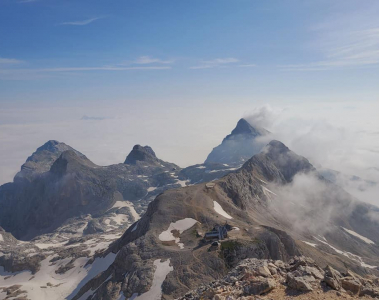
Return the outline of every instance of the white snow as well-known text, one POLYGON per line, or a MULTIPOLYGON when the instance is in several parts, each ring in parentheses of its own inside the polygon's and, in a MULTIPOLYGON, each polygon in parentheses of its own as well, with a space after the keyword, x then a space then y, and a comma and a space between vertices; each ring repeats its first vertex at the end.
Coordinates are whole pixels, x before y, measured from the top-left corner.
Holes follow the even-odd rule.
POLYGON ((157 187, 150 187, 146 190, 149 192, 151 192, 157 189, 157 187))
POLYGON ((112 206, 111 210, 113 208, 117 208, 128 207, 133 217, 137 220, 140 218, 139 214, 135 211, 133 203, 128 201, 116 201, 116 203, 112 206))
POLYGON ((33 276, 30 271, 25 271, 14 273, 5 272, 3 267, 0 267, 0 286, 21 285, 21 290, 26 290, 28 299, 50 300, 72 299, 75 294, 90 280, 95 276, 109 267, 113 262, 116 256, 114 253, 109 253, 108 255, 102 258, 99 257, 95 259, 93 263, 83 267, 88 262, 89 258, 81 257, 75 260, 73 268, 63 274, 56 274, 55 272, 61 265, 66 264, 72 259, 68 258, 56 262, 56 264, 51 264, 50 261, 54 256, 50 256, 41 262, 41 269, 33 276), (54 286, 52 288, 45 285, 49 282, 54 286), (12 276, 6 279, 5 278, 6 276, 12 276), (45 287, 47 288, 41 288, 41 286, 45 287))
POLYGON ((186 187, 187 185, 185 184, 189 181, 187 180, 179 180, 177 179, 176 183, 181 185, 182 187, 186 187))
POLYGON ((203 166, 199 166, 195 168, 201 169, 205 169, 207 167, 203 166))
POLYGON ((167 230, 162 232, 159 236, 160 241, 175 241, 176 244, 182 249, 184 248, 184 244, 180 243, 180 239, 178 236, 176 239, 172 233, 173 230, 177 230, 180 234, 186 230, 187 230, 197 223, 198 221, 195 220, 191 218, 184 218, 186 219, 179 220, 173 223, 170 223, 170 225, 167 230))
POLYGON ((167 259, 164 263, 163 261, 162 263, 160 259, 158 259, 154 261, 154 265, 156 268, 153 279, 152 285, 149 291, 140 295, 141 296, 134 297, 134 293, 131 299, 138 300, 160 300, 162 295, 162 285, 168 274, 172 271, 174 267, 170 266, 170 259, 167 259))
POLYGON ((230 171, 236 170, 239 168, 227 168, 229 169, 225 169, 213 170, 208 173, 211 173, 221 172, 230 171))
POLYGON ((113 220, 113 221, 117 223, 117 225, 121 225, 129 221, 129 219, 127 215, 123 214, 113 214, 115 215, 109 218, 113 220))
POLYGON ((267 182, 259 178, 257 178, 258 180, 265 184, 269 184, 267 182))
POLYGON ((351 253, 352 252, 343 251, 338 249, 326 242, 317 238, 318 237, 313 237, 316 239, 320 242, 324 244, 329 246, 331 248, 336 252, 347 257, 348 258, 357 262, 363 267, 369 268, 372 269, 377 268, 377 266, 374 266, 366 264, 362 259, 363 258, 359 256, 351 253))
POLYGON ((275 193, 263 186, 261 186, 265 192, 266 190, 267 192, 272 194, 276 196, 277 196, 275 193))
POLYGON ((237 227, 233 227, 233 230, 239 231, 241 230, 237 227))
POLYGON ((232 219, 232 217, 224 211, 224 210, 218 202, 214 201, 213 200, 214 206, 214 210, 219 214, 228 219, 232 219))
POLYGON ((376 244, 373 241, 353 231, 345 228, 343 227, 342 227, 345 231, 354 236, 360 239, 368 244, 376 244))
POLYGON ((318 244, 307 242, 308 241, 303 241, 304 243, 315 248, 317 245, 318 244))
POLYGON ((36 243, 35 246, 36 246, 40 249, 46 249, 52 247, 60 247, 67 243, 67 241, 59 243, 36 243))
POLYGON ((0 236, 0 241, 4 241, 3 235, 1 233, 0 236))

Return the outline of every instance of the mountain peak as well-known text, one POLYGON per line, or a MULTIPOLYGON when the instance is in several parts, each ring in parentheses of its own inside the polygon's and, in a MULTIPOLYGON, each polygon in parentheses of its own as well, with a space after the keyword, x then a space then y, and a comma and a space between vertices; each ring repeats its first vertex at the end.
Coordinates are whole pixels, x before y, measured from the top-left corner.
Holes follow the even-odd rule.
MULTIPOLYGON (((266 145, 260 153, 252 157, 244 166, 244 167, 248 169, 252 169, 258 165, 260 168, 264 167, 266 171, 262 172, 266 174, 273 173, 280 171, 285 182, 291 182, 294 176, 299 173, 307 173, 315 170, 312 164, 304 157, 299 155, 292 151, 285 145, 281 142, 276 140, 272 140, 269 144, 266 145), (275 165, 275 169, 271 168, 275 165)), ((275 176, 278 178, 281 176, 275 176)))
POLYGON ((243 134, 247 134, 255 136, 259 136, 264 135, 269 133, 268 131, 262 128, 258 127, 253 127, 246 119, 242 118, 241 118, 234 129, 231 133, 231 135, 243 134))
POLYGON ((255 154, 259 153, 264 145, 258 140, 255 138, 266 135, 270 132, 262 128, 252 126, 245 118, 241 118, 231 133, 224 138, 221 144, 213 149, 206 159, 205 163, 220 163, 235 166, 239 166, 249 159, 255 154))
POLYGON ((142 146, 138 144, 134 146, 132 150, 126 158, 125 162, 123 163, 128 164, 136 164, 138 160, 139 161, 153 162, 157 161, 157 158, 154 151, 153 150, 150 146, 142 146))
POLYGON ((56 146, 60 144, 65 145, 64 143, 60 143, 59 141, 55 140, 50 140, 48 141, 43 145, 38 148, 37 147, 37 151, 41 151, 45 150, 53 152, 56 148, 56 146))
POLYGON ((272 140, 265 148, 264 151, 272 156, 276 156, 280 154, 284 154, 290 151, 290 149, 285 145, 281 142, 276 140, 272 140))
POLYGON ((16 174, 15 180, 24 180, 26 179, 30 181, 35 175, 43 173, 49 171, 51 167, 56 160, 64 151, 71 150, 75 152, 79 156, 85 156, 66 144, 55 140, 50 140, 38 148, 36 150, 32 155, 28 157, 25 163, 21 166, 21 171, 16 174))

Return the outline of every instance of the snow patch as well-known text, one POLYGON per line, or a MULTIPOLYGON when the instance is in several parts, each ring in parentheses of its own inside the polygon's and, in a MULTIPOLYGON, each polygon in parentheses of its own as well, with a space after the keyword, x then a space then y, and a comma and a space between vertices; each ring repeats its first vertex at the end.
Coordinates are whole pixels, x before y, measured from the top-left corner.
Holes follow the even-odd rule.
POLYGON ((265 191, 276 196, 278 195, 276 194, 270 190, 263 186, 261 186, 263 189, 265 191))
POLYGON ((199 169, 205 169, 207 167, 203 166, 199 166, 195 168, 199 169))
POLYGON ((172 271, 174 267, 170 266, 170 259, 168 259, 164 262, 161 262, 161 259, 158 259, 154 261, 154 265, 156 268, 153 279, 152 285, 149 291, 138 296, 133 298, 134 294, 133 293, 132 299, 137 300, 160 300, 162 295, 162 285, 168 274, 172 271))
POLYGON ((186 187, 187 185, 185 184, 189 181, 187 180, 178 180, 177 179, 176 184, 180 184, 182 187, 186 187))
POLYGON ((326 242, 315 237, 314 237, 315 239, 324 244, 328 246, 333 249, 333 250, 339 254, 343 255, 352 260, 357 262, 363 267, 369 268, 372 269, 377 268, 377 266, 374 266, 366 264, 362 259, 363 258, 359 256, 351 253, 352 252, 343 251, 338 249, 326 242))
POLYGON ((232 219, 232 217, 224 211, 224 210, 218 202, 214 201, 213 200, 214 206, 214 210, 219 214, 228 219, 232 219))
POLYGON ((46 249, 51 247, 56 248, 56 247, 60 247, 67 243, 66 240, 65 242, 57 243, 36 243, 35 246, 36 246, 40 249, 46 249))
POLYGON ((151 192, 157 189, 157 187, 150 187, 146 190, 149 192, 151 192))
POLYGON ((68 263, 71 259, 69 258, 57 261, 54 265, 49 262, 54 256, 50 256, 41 261, 41 266, 39 271, 34 275, 29 271, 25 271, 14 273, 5 272, 3 267, 0 267, 0 286, 22 285, 20 289, 25 290, 29 299, 53 300, 72 299, 77 292, 90 280, 95 276, 104 271, 112 264, 116 256, 114 253, 110 253, 106 256, 96 258, 93 263, 83 267, 88 262, 89 258, 81 257, 75 260, 73 268, 63 274, 58 274, 54 272, 61 266, 68 263), (53 286, 47 286, 47 283, 51 283, 53 286), (7 276, 11 276, 6 279, 7 276))
POLYGON ((179 220, 173 223, 170 223, 170 225, 167 230, 162 232, 159 236, 160 241, 175 241, 176 244, 182 249, 184 248, 184 244, 180 243, 180 239, 179 237, 175 237, 172 233, 173 230, 177 230, 180 234, 186 230, 187 230, 196 224, 198 221, 191 218, 184 218, 186 219, 179 220))
POLYGON ((353 231, 346 228, 342 227, 345 231, 354 236, 360 239, 368 244, 374 244, 376 243, 371 240, 353 231))
POLYGON ((304 243, 315 248, 316 248, 317 244, 308 242, 307 241, 303 241, 304 243))

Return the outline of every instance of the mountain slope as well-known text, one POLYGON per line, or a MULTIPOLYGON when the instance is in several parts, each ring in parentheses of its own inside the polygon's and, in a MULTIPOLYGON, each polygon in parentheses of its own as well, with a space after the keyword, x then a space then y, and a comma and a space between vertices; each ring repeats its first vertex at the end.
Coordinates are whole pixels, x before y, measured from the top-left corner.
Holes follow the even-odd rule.
MULTIPOLYGON (((50 141, 36 151, 23 166, 21 171, 16 175, 14 183, 7 184, 0 187, 0 226, 18 238, 29 239, 43 233, 52 232, 71 218, 83 216, 89 214, 98 219, 106 215, 113 206, 123 210, 128 215, 132 215, 135 209, 141 215, 146 209, 147 205, 156 194, 168 188, 181 186, 185 183, 176 179, 180 168, 174 164, 168 163, 158 159, 150 147, 144 147, 136 145, 128 156, 124 164, 119 164, 103 167, 95 165, 82 154, 68 146, 54 141, 50 141), (29 166, 32 161, 34 166, 26 169, 25 165, 29 166), (148 156, 145 155, 148 148, 148 156), (132 211, 127 206, 132 207, 132 211)), ((134 222, 136 218, 130 218, 128 224, 134 222)))
POLYGON ((90 299, 127 299, 133 295, 154 296, 159 297, 160 290, 153 289, 157 284, 162 286, 162 292, 165 299, 174 299, 199 285, 222 277, 241 260, 247 258, 268 258, 286 261, 296 255, 303 254, 312 257, 322 268, 329 264, 342 271, 348 268, 360 274, 371 273, 378 274, 379 256, 379 229, 376 223, 368 219, 364 220, 360 210, 370 210, 377 209, 358 202, 345 192, 315 173, 315 169, 308 160, 295 154, 279 141, 272 141, 260 154, 256 155, 244 164, 242 168, 210 184, 203 184, 167 191, 157 197, 150 205, 146 213, 136 224, 132 225, 118 241, 111 246, 108 253, 117 253, 114 263, 105 271, 84 286, 74 299, 78 299, 90 290, 95 291, 90 299), (296 189, 297 180, 306 177, 323 187, 305 199, 313 204, 308 208, 297 203, 292 204, 285 193, 289 189, 296 189), (227 239, 221 241, 220 248, 215 248, 208 242, 203 239, 204 234, 218 224, 226 224, 230 225, 227 239), (293 226, 304 220, 310 220, 317 224, 321 220, 326 222, 320 226, 293 226), (298 213, 294 220, 285 208, 298 213), (161 275, 162 281, 156 282, 157 271, 161 275), (327 220, 319 217, 330 213, 327 220), (365 238, 373 243, 361 240, 365 238))

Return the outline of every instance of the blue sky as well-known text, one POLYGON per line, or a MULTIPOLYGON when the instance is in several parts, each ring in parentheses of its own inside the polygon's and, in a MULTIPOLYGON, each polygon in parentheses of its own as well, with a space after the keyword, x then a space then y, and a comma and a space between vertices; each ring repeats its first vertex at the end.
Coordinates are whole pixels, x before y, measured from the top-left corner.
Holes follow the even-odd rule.
POLYGON ((0 155, 0 164, 5 172, 0 181, 11 179, 28 155, 48 139, 59 139, 88 154, 96 163, 105 164, 122 161, 134 143, 151 144, 162 157, 184 166, 204 160, 207 154, 233 127, 239 118, 261 106, 284 111, 288 118, 320 119, 338 127, 358 126, 361 131, 379 132, 379 125, 374 112, 379 102, 379 2, 375 0, 356 1, 350 0, 279 0, 193 0, 189 1, 167 0, 110 1, 84 0, 0 0, 0 143, 4 145, 0 155), (81 120, 82 115, 98 118, 87 122, 81 120), (192 155, 183 155, 183 151, 190 149, 192 155))
POLYGON ((378 1, 267 1, 229 1, 221 0, 199 1, 111 1, 1 0, 0 5, 0 96, 3 103, 19 101, 26 103, 64 101, 100 101, 136 99, 149 102, 151 98, 177 101, 176 96, 191 94, 197 99, 211 96, 217 102, 218 95, 238 97, 261 96, 269 97, 284 96, 328 95, 335 94, 338 98, 356 93, 359 88, 372 95, 378 91, 375 77, 378 73, 377 65, 379 61, 378 47, 379 37, 377 16, 379 11, 378 1), (357 42, 362 43, 362 47, 354 47, 357 42))

